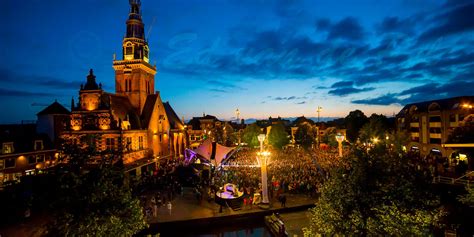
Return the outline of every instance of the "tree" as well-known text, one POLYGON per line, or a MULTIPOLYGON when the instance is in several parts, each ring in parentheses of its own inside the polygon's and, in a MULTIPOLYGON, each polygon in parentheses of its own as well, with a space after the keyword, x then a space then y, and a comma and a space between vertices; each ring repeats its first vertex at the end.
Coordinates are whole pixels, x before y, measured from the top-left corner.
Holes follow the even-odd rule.
POLYGON ((327 129, 326 132, 322 138, 321 141, 331 147, 337 147, 338 145, 338 143, 335 136, 337 135, 337 130, 334 128, 330 129, 327 129))
MULTIPOLYGON (((448 143, 458 143, 462 144, 469 143, 474 143, 474 121, 470 120, 460 126, 454 129, 454 130, 448 139, 448 143)), ((469 171, 470 170, 474 170, 474 148, 470 147, 459 148, 459 152, 467 155, 467 159, 468 159, 467 163, 469 171)))
POLYGON ((359 131, 362 127, 368 120, 364 113, 363 112, 359 110, 354 110, 356 111, 351 111, 348 116, 345 117, 344 122, 345 122, 347 139, 351 142, 355 142, 357 140, 359 133, 359 131))
POLYGON ((314 127, 308 122, 302 122, 297 124, 298 129, 295 135, 295 139, 297 143, 301 144, 304 148, 308 148, 312 145, 316 138, 317 134, 317 129, 314 127))
POLYGON ((369 119, 367 123, 363 125, 359 132, 359 136, 360 142, 365 142, 367 143, 371 142, 373 138, 381 139, 385 139, 386 135, 390 132, 389 129, 389 123, 387 118, 383 115, 372 114, 369 119))
POLYGON ((231 146, 238 142, 238 132, 235 132, 233 127, 228 123, 227 122, 224 126, 224 142, 223 144, 227 146, 231 146))
POLYGON ((434 224, 438 222, 443 213, 438 208, 439 204, 438 197, 434 196, 429 189, 429 178, 415 168, 408 157, 385 148, 385 145, 380 144, 367 152, 365 147, 353 147, 350 155, 343 158, 344 167, 339 167, 331 171, 331 178, 322 186, 321 195, 315 207, 311 211, 311 226, 304 231, 307 236, 321 234, 330 236, 335 235, 345 235, 349 234, 365 236, 369 235, 380 236, 419 236, 429 235, 434 224))
POLYGON ((54 236, 131 236, 146 227, 147 225, 138 199, 132 196, 131 189, 124 184, 124 171, 120 162, 113 162, 115 159, 106 158, 101 164, 94 167, 86 167, 87 160, 96 155, 86 148, 81 148, 73 145, 65 149, 66 152, 74 151, 78 153, 67 153, 69 160, 68 165, 62 169, 59 181, 58 199, 54 203, 54 219, 52 223, 49 227, 49 235, 54 236))
POLYGON ((255 123, 253 123, 245 128, 243 132, 242 138, 243 142, 247 143, 250 147, 255 147, 259 145, 258 136, 261 132, 261 130, 259 126, 255 123))
POLYGON ((271 126, 271 128, 270 132, 268 136, 268 143, 272 145, 274 148, 281 149, 281 148, 289 143, 289 136, 285 129, 284 125, 280 123, 271 126))
POLYGON ((466 189, 467 193, 463 195, 460 195, 457 199, 462 203, 471 207, 474 207, 474 188, 472 187, 468 188, 467 186, 466 189))

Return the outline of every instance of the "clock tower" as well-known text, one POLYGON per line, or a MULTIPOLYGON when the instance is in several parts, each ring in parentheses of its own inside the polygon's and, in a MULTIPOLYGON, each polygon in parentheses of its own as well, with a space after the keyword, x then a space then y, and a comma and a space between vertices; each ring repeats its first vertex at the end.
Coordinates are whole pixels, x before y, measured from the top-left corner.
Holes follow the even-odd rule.
POLYGON ((126 22, 126 33, 122 43, 122 60, 116 60, 114 55, 113 66, 115 73, 115 80, 116 94, 120 95, 124 95, 128 97, 133 107, 134 107, 140 115, 146 100, 147 96, 154 93, 154 76, 156 73, 156 66, 149 65, 149 47, 144 35, 144 23, 142 22, 140 10, 140 0, 129 0, 130 6, 130 11, 128 19, 126 22))

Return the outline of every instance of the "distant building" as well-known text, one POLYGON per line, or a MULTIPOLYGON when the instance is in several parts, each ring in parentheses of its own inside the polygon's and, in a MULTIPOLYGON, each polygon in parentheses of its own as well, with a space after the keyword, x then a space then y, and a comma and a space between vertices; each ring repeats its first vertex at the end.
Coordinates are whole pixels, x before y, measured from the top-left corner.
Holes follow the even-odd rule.
POLYGON ((10 182, 19 182, 22 176, 29 175, 41 174, 45 168, 53 166, 57 163, 58 152, 47 133, 37 133, 37 124, 32 123, 30 124, 22 124, 0 125, 0 143, 1 147, 0 158, 0 188, 10 182))
POLYGON ((419 153, 421 156, 432 155, 443 157, 450 157, 455 150, 452 148, 443 147, 453 130, 461 125, 466 121, 473 118, 474 114, 474 96, 464 96, 458 97, 414 103, 406 105, 396 116, 397 122, 397 129, 400 131, 406 131, 410 137, 410 141, 406 148, 414 152, 419 153))
POLYGON ((204 113, 202 117, 193 117, 187 124, 187 130, 188 140, 191 148, 195 148, 199 146, 204 140, 212 135, 212 131, 223 126, 223 122, 222 122, 212 115, 206 115, 204 113))
POLYGON ((86 137, 87 142, 95 147, 99 151, 109 150, 120 152, 124 163, 129 171, 138 175, 142 172, 146 172, 148 168, 154 166, 159 158, 171 158, 181 156, 185 148, 184 125, 168 102, 164 103, 161 99, 160 93, 154 91, 155 83, 156 66, 149 64, 150 52, 149 45, 145 38, 144 29, 140 11, 140 1, 130 1, 130 11, 126 25, 126 32, 122 42, 122 59, 117 61, 114 55, 113 66, 115 73, 115 93, 104 92, 101 84, 96 82, 96 78, 91 68, 86 83, 79 89, 79 100, 76 104, 72 100, 70 121, 62 135, 63 139, 73 139, 80 142, 86 137))
POLYGON ((258 126, 263 128, 274 125, 279 124, 281 124, 285 126, 286 127, 290 126, 291 122, 291 121, 287 119, 283 119, 280 117, 275 118, 269 117, 268 120, 257 120, 256 123, 258 126))

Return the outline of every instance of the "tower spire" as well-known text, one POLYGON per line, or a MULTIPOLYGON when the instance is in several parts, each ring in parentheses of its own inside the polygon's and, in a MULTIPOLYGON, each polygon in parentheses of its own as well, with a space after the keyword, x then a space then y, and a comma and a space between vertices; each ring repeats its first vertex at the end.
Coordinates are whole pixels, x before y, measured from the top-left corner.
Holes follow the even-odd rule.
POLYGON ((153 94, 154 90, 154 76, 156 73, 156 67, 149 64, 149 47, 145 38, 144 25, 141 14, 140 8, 141 4, 141 0, 129 0, 130 9, 126 23, 126 31, 122 42, 123 56, 121 60, 113 59, 113 67, 116 73, 115 79, 116 93, 118 94, 127 96, 135 109, 140 113, 142 110, 148 95, 153 94))
POLYGON ((140 4, 141 6, 140 0, 129 0, 130 6, 130 10, 129 17, 126 23, 127 27, 126 38, 135 38, 144 39, 144 25, 141 18, 140 9, 140 4))

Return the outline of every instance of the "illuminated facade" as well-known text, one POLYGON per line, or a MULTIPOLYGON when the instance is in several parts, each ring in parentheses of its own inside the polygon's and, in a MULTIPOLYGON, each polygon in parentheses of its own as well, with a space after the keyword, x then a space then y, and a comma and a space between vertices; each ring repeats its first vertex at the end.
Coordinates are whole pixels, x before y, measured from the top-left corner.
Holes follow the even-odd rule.
POLYGON ((474 103, 474 96, 464 96, 438 100, 428 101, 424 102, 409 104, 402 109, 397 116, 397 127, 399 131, 406 131, 410 138, 410 142, 406 148, 414 152, 418 152, 422 157, 430 154, 444 157, 450 157, 455 150, 442 146, 448 142, 449 136, 455 128, 460 126, 467 121, 474 119, 474 110, 472 106, 474 103))
POLYGON ((19 182, 22 176, 39 174, 43 173, 46 168, 53 166, 57 164, 57 152, 47 134, 43 133, 37 133, 37 124, 32 123, 29 124, 0 125, 0 144, 1 148, 0 153, 0 189, 9 183, 19 182))
POLYGON ((77 139, 86 136, 93 137, 92 142, 98 151, 109 150, 120 151, 125 165, 132 169, 156 162, 156 158, 168 158, 182 156, 184 149, 184 126, 168 102, 164 103, 161 99, 160 93, 154 91, 156 67, 149 64, 150 51, 144 33, 144 25, 141 18, 139 1, 130 1, 131 9, 126 23, 127 27, 126 33, 122 43, 122 60, 117 60, 114 55, 113 66, 115 73, 115 93, 108 93, 103 90, 101 84, 97 84, 95 76, 91 68, 86 84, 81 86, 78 103, 72 102, 69 129, 62 134, 64 139, 77 139))

